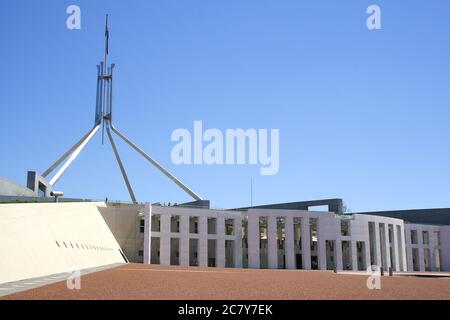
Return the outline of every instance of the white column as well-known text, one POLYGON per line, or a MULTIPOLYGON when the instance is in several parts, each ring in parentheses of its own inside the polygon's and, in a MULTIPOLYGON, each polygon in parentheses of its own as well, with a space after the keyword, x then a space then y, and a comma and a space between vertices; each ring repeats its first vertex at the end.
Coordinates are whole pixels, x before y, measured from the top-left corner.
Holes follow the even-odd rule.
POLYGON ((249 209, 248 216, 248 268, 260 269, 260 238, 259 217, 252 214, 249 209))
POLYGON ((301 235, 302 237, 302 258, 303 268, 307 270, 311 270, 311 260, 310 239, 310 233, 309 218, 308 216, 304 216, 303 218, 302 216, 302 225, 301 223, 302 229, 301 235))
POLYGON ((161 226, 160 249, 160 264, 163 265, 170 265, 171 247, 170 235, 170 231, 171 215, 169 214, 161 214, 161 226))
POLYGON ((286 216, 285 219, 285 248, 286 264, 286 268, 289 269, 296 269, 295 261, 294 242, 294 226, 293 217, 291 216, 286 216))
POLYGON ((399 258, 400 254, 399 253, 398 238, 397 225, 394 224, 393 227, 393 234, 392 245, 393 251, 394 261, 392 262, 393 270, 398 271, 400 271, 399 262, 399 258))
POLYGON ((336 246, 335 250, 336 254, 336 262, 335 260, 337 270, 343 270, 343 265, 342 246, 342 242, 341 237, 338 237, 336 241, 336 246))
POLYGON ((234 223, 234 233, 235 237, 234 244, 234 267, 237 268, 242 268, 242 219, 241 217, 237 217, 233 219, 234 223))
POLYGON ((144 258, 143 263, 146 264, 150 264, 151 262, 151 206, 150 202, 145 204, 144 215, 144 221, 145 219, 144 228, 144 250, 143 254, 144 258))
POLYGON ((325 222, 324 218, 319 217, 317 221, 318 235, 318 269, 321 270, 325 270, 327 269, 326 264, 326 241, 325 222))
MULTIPOLYGON (((432 271, 436 271, 436 256, 434 243, 432 237, 432 235, 430 235, 430 248, 429 246, 430 254, 430 270, 432 271)), ((433 232, 432 230, 431 232, 433 232)))
POLYGON ((386 255, 386 264, 387 266, 386 271, 388 271, 388 269, 391 265, 392 266, 390 257, 390 253, 389 234, 389 226, 386 222, 386 224, 384 224, 384 239, 386 255))
POLYGON ((425 271, 424 254, 423 240, 423 236, 422 229, 418 229, 417 231, 418 237, 418 251, 420 271, 423 272, 425 271))
POLYGON ((352 264, 352 269, 353 271, 357 271, 358 269, 357 252, 357 250, 356 241, 352 240, 353 241, 350 241, 350 252, 352 264))
POLYGON ((406 243, 405 247, 407 263, 406 265, 407 267, 407 271, 411 272, 414 271, 413 256, 412 246, 411 237, 411 229, 408 228, 407 230, 405 227, 405 240, 406 238, 405 245, 406 243))
POLYGON ((376 258, 376 264, 378 267, 382 267, 382 254, 381 250, 380 231, 380 224, 377 222, 374 223, 375 240, 376 258))
POLYGON ((225 219, 222 217, 217 217, 217 231, 216 252, 216 266, 219 267, 225 267, 225 219))
POLYGON ((277 269, 278 267, 278 256, 277 235, 277 217, 275 216, 269 216, 268 219, 268 268, 271 269, 277 269))
POLYGON ((199 243, 198 256, 199 266, 202 267, 207 267, 208 265, 208 238, 207 231, 208 217, 203 215, 199 217, 199 243))
MULTIPOLYGON (((365 263, 364 267, 366 271, 368 267, 371 266, 370 249, 370 244, 369 235, 368 237, 367 235, 367 240, 365 242, 365 263)), ((368 235, 368 233, 366 234, 368 235)))
POLYGON ((185 266, 189 266, 189 216, 185 215, 181 215, 180 218, 180 232, 179 249, 180 265, 185 266))
POLYGON ((406 236, 404 225, 403 224, 400 226, 401 238, 401 247, 400 249, 402 253, 403 269, 404 270, 401 270, 406 272, 408 267, 407 256, 407 252, 405 240, 406 236))

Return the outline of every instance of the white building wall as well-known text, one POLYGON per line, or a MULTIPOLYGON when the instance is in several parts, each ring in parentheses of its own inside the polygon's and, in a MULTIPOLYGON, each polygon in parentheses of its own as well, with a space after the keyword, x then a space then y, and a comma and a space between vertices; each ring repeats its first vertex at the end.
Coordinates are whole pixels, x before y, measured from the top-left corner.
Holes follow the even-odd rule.
POLYGON ((450 270, 450 226, 440 226, 439 230, 440 232, 441 253, 441 257, 442 271, 446 271, 449 272, 450 270))
POLYGON ((260 244, 259 223, 259 218, 257 215, 253 214, 253 210, 249 210, 248 219, 248 268, 260 269, 260 244))
POLYGON ((217 217, 217 225, 216 256, 216 266, 219 267, 225 267, 225 219, 222 217, 217 217))
MULTIPOLYGON (((366 269, 370 264, 370 247, 374 246, 377 265, 381 266, 381 256, 384 255, 386 271, 391 265, 394 271, 412 271, 412 247, 419 248, 420 270, 425 271, 423 249, 430 248, 430 266, 433 271, 435 267, 434 248, 441 249, 441 270, 450 269, 449 245, 450 239, 450 228, 422 225, 404 224, 403 220, 393 218, 361 214, 353 215, 350 221, 350 235, 346 236, 341 235, 341 217, 329 212, 317 212, 301 210, 251 209, 245 212, 214 210, 198 208, 168 207, 152 206, 152 214, 161 214, 161 232, 152 232, 149 238, 146 232, 146 241, 150 242, 152 237, 160 237, 160 264, 170 264, 170 238, 180 237, 180 264, 189 266, 189 239, 198 239, 198 266, 208 266, 208 239, 216 240, 216 267, 226 267, 225 240, 234 240, 233 257, 234 267, 242 267, 242 221, 244 213, 247 219, 248 245, 248 268, 260 268, 260 228, 259 223, 260 217, 266 217, 268 224, 267 229, 268 235, 268 268, 278 269, 277 217, 282 217, 285 221, 285 235, 284 252, 287 269, 296 269, 293 224, 294 218, 301 218, 302 269, 311 269, 310 230, 310 218, 318 218, 318 269, 327 269, 327 251, 326 244, 327 240, 335 242, 334 263, 337 270, 343 270, 342 241, 348 241, 350 245, 350 260, 353 270, 366 269), (174 215, 180 216, 180 233, 170 233, 170 217, 174 215), (192 215, 199 218, 198 234, 189 234, 189 219, 192 215), (208 217, 217 218, 216 234, 212 235, 207 233, 208 217), (225 234, 225 219, 234 219, 234 235, 225 234), (413 228, 417 230, 419 244, 412 246, 409 232, 413 228), (369 222, 373 222, 375 227, 375 242, 371 244, 369 236, 369 222), (430 245, 423 245, 422 230, 429 230, 430 245), (441 231, 441 247, 434 243, 433 231, 441 231), (358 254, 357 249, 357 242, 364 242, 363 251, 358 254), (389 242, 389 225, 393 226, 392 243, 389 242), (384 236, 380 239, 380 225, 384 225, 384 236), (393 251, 393 261, 390 261, 390 244, 393 251), (380 244, 383 240, 384 248, 382 253, 380 244), (358 264, 358 256, 362 260, 358 264)), ((148 262, 148 247, 144 246, 145 261, 148 262)), ((151 228, 151 224, 146 223, 146 227, 151 228)), ((148 205, 146 212, 150 210, 148 205)))
POLYGON ((308 270, 312 269, 311 268, 311 239, 309 218, 310 218, 306 211, 304 212, 299 215, 302 219, 301 227, 302 229, 301 233, 302 235, 302 261, 303 269, 308 270))
POLYGON ((207 267, 208 265, 208 217, 204 215, 203 215, 199 217, 199 266, 203 267, 207 267))
POLYGON ((268 265, 269 269, 277 269, 278 267, 278 258, 277 235, 277 215, 271 215, 269 216, 268 217, 268 265))
MULTIPOLYGON (((160 238, 160 265, 170 265, 171 249, 171 216, 166 214, 160 216, 161 226, 159 236, 160 238)), ((144 239, 144 243, 147 241, 151 241, 151 237, 144 239)), ((157 238, 158 234, 151 232, 151 236, 156 236, 157 238)))
POLYGON ((147 239, 147 241, 144 241, 144 245, 143 256, 144 257, 143 262, 145 264, 150 264, 151 262, 151 220, 152 222, 151 215, 151 208, 150 204, 147 203, 144 212, 144 239, 147 239))
POLYGON ((190 234, 189 230, 190 226, 189 224, 190 220, 189 219, 190 217, 186 215, 181 215, 180 218, 180 231, 179 236, 180 240, 179 245, 179 259, 180 265, 185 266, 189 266, 189 254, 190 234))
POLYGON ((99 211, 99 207, 105 207, 105 203, 34 203, 30 204, 0 204, 0 283, 9 282, 94 267, 125 262, 120 252, 121 249, 99 211))
POLYGON ((242 213, 232 211, 214 210, 199 208, 173 207, 157 206, 146 205, 145 212, 145 216, 150 214, 160 215, 161 223, 161 228, 160 232, 151 232, 149 236, 145 236, 144 243, 145 249, 151 242, 151 237, 160 238, 160 264, 165 265, 170 265, 171 261, 171 238, 179 238, 179 259, 180 265, 186 266, 190 265, 190 239, 198 239, 198 266, 208 266, 208 239, 216 240, 216 267, 225 267, 226 263, 225 250, 225 241, 230 240, 234 241, 233 254, 234 267, 242 267, 242 213), (180 222, 180 232, 171 232, 171 216, 179 216, 180 222), (208 234, 207 226, 208 222, 208 217, 216 218, 216 234, 208 234), (190 217, 198 217, 198 233, 190 233, 190 217), (225 219, 233 219, 233 235, 225 235, 225 219))
MULTIPOLYGON (((447 227, 429 225, 417 224, 411 224, 407 223, 405 226, 405 236, 406 238, 408 271, 413 271, 413 248, 418 248, 419 264, 419 270, 422 272, 426 271, 425 266, 425 249, 430 249, 430 271, 436 271, 435 254, 436 249, 440 250, 441 256, 441 264, 444 254, 445 256, 445 251, 444 247, 450 242, 446 241, 443 241, 443 232, 445 234, 445 228, 447 227), (411 233, 414 229, 417 233, 417 244, 412 244, 411 239, 411 233), (428 235, 429 243, 424 245, 423 231, 427 231, 428 235), (440 232, 441 244, 440 246, 434 236, 434 232, 440 232)), ((441 266, 442 271, 444 266, 441 266)))
POLYGON ((285 242, 286 268, 289 269, 296 269, 295 260, 294 235, 294 230, 293 226, 294 222, 293 220, 293 216, 287 216, 285 220, 285 242))
MULTIPOLYGON (((365 267, 367 268, 370 264, 370 247, 369 226, 369 222, 373 222, 375 227, 375 243, 371 244, 375 246, 376 258, 376 265, 381 267, 382 255, 384 255, 386 259, 386 267, 392 266, 391 265, 389 250, 389 239, 388 226, 393 225, 395 235, 397 227, 398 225, 402 230, 404 227, 404 222, 400 219, 370 215, 356 214, 351 222, 351 238, 355 243, 355 255, 356 253, 356 241, 364 241, 366 250, 365 255, 365 267), (383 224, 385 229, 384 239, 380 239, 380 224, 383 224), (381 251, 381 241, 384 241, 384 252, 381 251)), ((394 252, 394 257, 399 257, 400 255, 406 256, 405 246, 401 247, 395 245, 397 238, 394 236, 392 245, 394 252)), ((395 269, 393 265, 393 270, 400 271, 400 268, 395 269)))

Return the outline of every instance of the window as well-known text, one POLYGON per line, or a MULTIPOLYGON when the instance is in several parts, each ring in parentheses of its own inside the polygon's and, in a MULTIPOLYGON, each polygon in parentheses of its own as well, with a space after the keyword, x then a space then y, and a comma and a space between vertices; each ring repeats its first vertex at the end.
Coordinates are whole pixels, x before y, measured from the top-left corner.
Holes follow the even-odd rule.
POLYGON ((388 224, 388 239, 390 244, 394 243, 393 242, 394 234, 393 236, 394 230, 393 226, 392 224, 388 224))
POLYGON ((234 233, 234 219, 225 219, 225 234, 228 235, 233 235, 234 233))
POLYGON ((435 231, 434 233, 435 239, 435 244, 439 245, 441 244, 440 241, 440 233, 439 231, 435 231))
POLYGON ((417 235, 417 230, 411 230, 411 244, 418 244, 417 235))
POLYGON ((423 244, 428 245, 429 245, 429 233, 428 231, 424 231, 422 232, 423 238, 423 244))
POLYGON ((140 233, 144 233, 145 231, 145 221, 144 219, 140 219, 140 233))
POLYGON ((174 233, 179 233, 180 231, 180 217, 178 216, 171 216, 171 232, 174 233))
POLYGON ((198 232, 198 217, 194 216, 191 216, 189 219, 189 232, 192 234, 197 234, 198 232))
POLYGON ((216 234, 216 231, 217 219, 212 217, 208 217, 208 234, 216 234))
POLYGON ((151 220, 152 218, 151 225, 151 231, 156 232, 160 232, 161 228, 160 230, 161 216, 156 214, 154 215, 152 215, 151 220))
POLYGON ((40 182, 38 184, 38 197, 45 197, 46 195, 46 189, 47 189, 45 185, 40 182))
POLYGON ((350 236, 350 221, 346 219, 342 219, 341 217, 341 235, 344 236, 350 236))
POLYGON ((293 218, 294 230, 294 243, 299 252, 301 248, 301 238, 302 234, 301 225, 301 217, 295 217, 293 218))
POLYGON ((138 256, 141 257, 143 257, 143 250, 139 250, 138 252, 138 256))

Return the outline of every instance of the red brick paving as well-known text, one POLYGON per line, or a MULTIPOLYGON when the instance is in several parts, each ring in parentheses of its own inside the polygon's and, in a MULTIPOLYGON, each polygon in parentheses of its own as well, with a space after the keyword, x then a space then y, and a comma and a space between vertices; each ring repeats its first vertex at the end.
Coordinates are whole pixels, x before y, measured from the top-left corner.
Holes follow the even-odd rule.
POLYGON ((450 299, 450 278, 383 277, 381 281, 381 290, 369 290, 366 286, 367 275, 357 275, 335 274, 329 271, 225 269, 211 268, 182 267, 134 264, 129 264, 119 267, 83 276, 81 280, 81 290, 67 290, 66 281, 7 296, 1 299, 109 299, 118 300, 125 299, 140 300, 147 299, 206 300, 215 299, 222 300, 271 299, 275 300, 310 299, 450 299))

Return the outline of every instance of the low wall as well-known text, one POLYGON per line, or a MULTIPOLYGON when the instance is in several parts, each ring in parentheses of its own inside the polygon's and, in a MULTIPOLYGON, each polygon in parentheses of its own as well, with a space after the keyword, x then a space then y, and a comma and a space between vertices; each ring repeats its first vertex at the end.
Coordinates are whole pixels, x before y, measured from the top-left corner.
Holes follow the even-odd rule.
POLYGON ((106 205, 102 203, 34 203, 32 204, 0 204, 0 283, 8 282, 75 270, 125 262, 120 250, 121 249, 98 210, 106 205))

